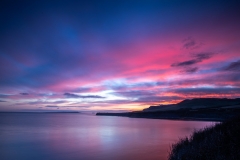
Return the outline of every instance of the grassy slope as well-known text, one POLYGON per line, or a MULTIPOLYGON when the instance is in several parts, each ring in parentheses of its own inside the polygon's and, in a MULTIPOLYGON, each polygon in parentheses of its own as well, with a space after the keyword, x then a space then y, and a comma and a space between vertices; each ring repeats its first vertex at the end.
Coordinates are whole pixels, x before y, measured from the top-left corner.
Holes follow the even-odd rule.
POLYGON ((172 149, 169 155, 169 160, 240 160, 240 117, 224 122, 217 124, 212 127, 205 128, 199 131, 195 131, 191 137, 182 139, 177 143, 172 145, 172 149))

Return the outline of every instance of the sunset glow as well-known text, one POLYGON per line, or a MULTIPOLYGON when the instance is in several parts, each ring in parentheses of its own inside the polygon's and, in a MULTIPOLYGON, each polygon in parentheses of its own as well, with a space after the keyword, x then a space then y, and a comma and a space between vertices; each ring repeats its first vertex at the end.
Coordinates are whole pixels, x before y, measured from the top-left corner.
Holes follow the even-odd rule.
POLYGON ((95 1, 77 2, 60 0, 58 3, 45 1, 7 2, 0 6, 0 17, 1 21, 0 30, 0 111, 43 111, 52 110, 101 111, 128 111, 139 110, 154 105, 176 103, 185 99, 204 97, 240 98, 240 40, 239 1, 147 1, 143 0, 137 1, 95 1))

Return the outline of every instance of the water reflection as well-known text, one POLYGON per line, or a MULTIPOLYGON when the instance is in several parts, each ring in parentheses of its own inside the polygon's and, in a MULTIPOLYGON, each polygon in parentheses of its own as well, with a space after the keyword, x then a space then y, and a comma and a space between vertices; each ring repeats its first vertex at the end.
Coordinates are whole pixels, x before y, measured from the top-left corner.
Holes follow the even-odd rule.
POLYGON ((13 113, 11 114, 1 113, 0 118, 0 150, 1 160, 8 160, 19 159, 28 160, 33 159, 38 160, 45 159, 57 160, 66 159, 70 160, 101 159, 141 159, 139 160, 151 159, 166 160, 170 145, 171 144, 179 139, 179 138, 187 136, 195 129, 203 128, 207 125, 212 125, 212 122, 177 121, 149 119, 142 119, 118 117, 102 117, 77 114, 35 114, 31 113, 27 114, 19 114, 13 113))

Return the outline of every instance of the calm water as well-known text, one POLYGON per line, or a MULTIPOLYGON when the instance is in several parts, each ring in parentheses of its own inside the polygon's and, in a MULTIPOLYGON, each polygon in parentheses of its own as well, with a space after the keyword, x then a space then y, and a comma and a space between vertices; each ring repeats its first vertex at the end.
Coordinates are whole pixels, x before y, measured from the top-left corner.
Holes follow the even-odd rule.
POLYGON ((99 116, 65 113, 0 113, 0 159, 3 160, 86 160, 90 159, 117 160, 130 160, 134 159, 143 160, 166 160, 171 144, 180 138, 190 135, 193 130, 202 128, 214 124, 210 122, 180 121, 132 118, 99 116))

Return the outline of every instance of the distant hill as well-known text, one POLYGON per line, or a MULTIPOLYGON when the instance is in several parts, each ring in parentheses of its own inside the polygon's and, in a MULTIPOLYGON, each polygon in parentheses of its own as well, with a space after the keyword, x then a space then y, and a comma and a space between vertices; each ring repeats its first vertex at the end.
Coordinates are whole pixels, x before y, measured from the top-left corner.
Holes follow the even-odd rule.
POLYGON ((143 109, 144 112, 161 111, 166 111, 184 109, 190 109, 195 110, 193 109, 208 108, 214 108, 229 107, 233 107, 236 105, 240 105, 240 98, 233 99, 221 98, 196 98, 194 99, 187 99, 180 102, 176 104, 165 105, 153 106, 148 107, 150 108, 143 109))
POLYGON ((142 111, 129 112, 121 113, 98 113, 95 115, 102 116, 119 116, 135 118, 145 118, 164 119, 187 120, 195 120, 218 121, 222 121, 238 116, 240 116, 240 98, 234 99, 229 99, 223 98, 225 99, 215 98, 198 98, 194 99, 189 99, 181 101, 180 103, 168 105, 150 106, 151 107, 145 109, 142 111))

